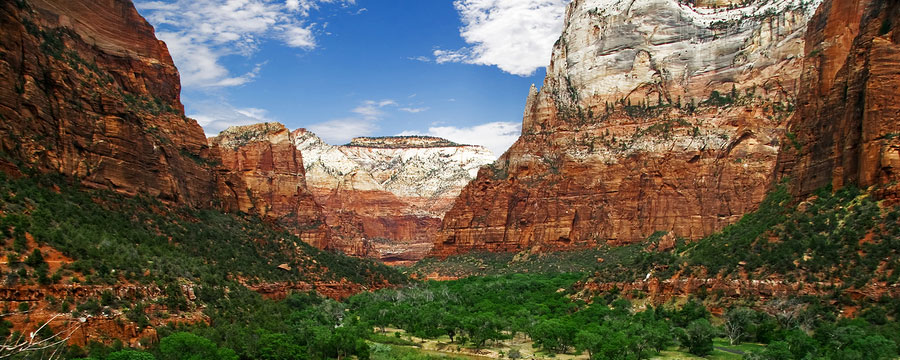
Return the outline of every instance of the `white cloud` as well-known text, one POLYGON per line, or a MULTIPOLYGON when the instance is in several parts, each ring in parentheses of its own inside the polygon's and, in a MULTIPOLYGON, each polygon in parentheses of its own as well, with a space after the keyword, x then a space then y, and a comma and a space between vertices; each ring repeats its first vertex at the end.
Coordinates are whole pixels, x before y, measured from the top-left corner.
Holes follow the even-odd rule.
POLYGON ((266 110, 257 108, 236 108, 226 103, 220 102, 217 103, 207 102, 199 104, 197 112, 188 116, 195 119, 204 129, 207 136, 214 136, 231 126, 240 126, 273 121, 268 116, 266 110))
POLYGON ((367 100, 351 110, 356 116, 346 118, 331 120, 306 126, 309 130, 316 134, 329 144, 343 144, 355 137, 370 135, 378 129, 377 122, 385 117, 385 107, 397 107, 397 101, 389 99, 382 100, 367 100))
POLYGON ((495 156, 499 156, 507 150, 518 138, 521 132, 521 124, 510 122, 492 122, 469 127, 460 127, 448 126, 430 127, 426 133, 415 131, 404 131, 399 136, 418 135, 427 135, 441 137, 458 143, 478 145, 484 146, 493 152, 495 156))
POLYGON ((339 119, 310 125, 308 129, 330 144, 343 144, 348 143, 354 137, 369 135, 373 133, 377 128, 373 121, 364 119, 350 118, 345 119, 339 119))
POLYGON ((318 28, 316 24, 308 22, 309 12, 323 3, 355 4, 354 0, 170 0, 166 1, 139 1, 135 4, 141 12, 158 30, 158 37, 167 43, 174 60, 182 75, 182 84, 187 88, 210 88, 242 85, 250 81, 256 76, 257 70, 236 76, 220 62, 223 57, 231 55, 249 56, 255 53, 262 41, 269 39, 279 40, 286 46, 308 50, 316 47, 315 33, 318 28))
POLYGON ((384 113, 382 109, 387 106, 395 106, 398 104, 393 100, 386 100, 377 101, 369 100, 365 101, 360 105, 351 111, 359 115, 365 120, 376 120, 382 117, 384 113))
POLYGON ((414 114, 426 111, 430 109, 431 108, 425 107, 421 107, 417 108, 411 107, 403 107, 398 109, 399 110, 405 112, 414 114))
POLYGON ((495 66, 508 73, 525 76, 531 74, 537 69, 548 65, 553 45, 561 33, 566 5, 570 0, 456 0, 454 4, 464 25, 460 29, 461 37, 471 46, 456 50, 437 49, 432 54, 436 63, 453 62, 495 66))

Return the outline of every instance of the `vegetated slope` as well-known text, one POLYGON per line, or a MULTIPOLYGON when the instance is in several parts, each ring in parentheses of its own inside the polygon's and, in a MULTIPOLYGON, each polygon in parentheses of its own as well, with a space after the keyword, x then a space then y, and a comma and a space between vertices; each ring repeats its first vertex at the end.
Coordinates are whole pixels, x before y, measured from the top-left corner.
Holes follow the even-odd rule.
MULTIPOLYGON (((753 359, 775 360, 810 359, 892 359, 898 355, 900 302, 895 298, 876 304, 868 304, 859 320, 839 319, 839 309, 816 297, 796 297, 789 300, 742 304, 714 317, 700 301, 692 300, 653 305, 640 298, 626 300, 621 292, 611 291, 587 298, 577 292, 579 275, 567 274, 514 274, 494 277, 474 277, 455 281, 431 282, 401 289, 386 289, 357 295, 348 300, 352 315, 375 326, 376 333, 387 328, 401 328, 406 334, 432 340, 435 349, 449 353, 466 353, 515 358, 552 357, 558 354, 578 355, 582 358, 599 359, 646 359, 656 356, 681 358, 690 354, 718 359, 739 359, 741 352, 753 359)), ((419 346, 417 343, 376 334, 371 340, 391 344, 419 346)))
POLYGON ((404 277, 391 269, 368 260, 355 259, 314 248, 287 232, 252 215, 225 214, 218 210, 171 206, 147 196, 129 197, 102 190, 86 190, 65 177, 31 174, 27 177, 0 179, 0 229, 3 235, 5 262, 2 267, 6 281, 0 292, 9 309, 30 309, 33 313, 9 317, 20 331, 32 330, 43 321, 57 314, 51 325, 55 330, 78 326, 85 328, 72 339, 76 343, 113 338, 138 339, 145 336, 153 337, 154 329, 145 327, 171 321, 191 323, 217 319, 234 320, 218 311, 244 312, 248 310, 223 309, 219 304, 238 300, 253 303, 262 302, 260 295, 247 289, 256 290, 269 297, 282 298, 292 291, 315 291, 337 298, 343 298, 357 292, 404 282, 404 277), (88 322, 80 324, 77 319, 86 315, 88 322), (79 312, 68 312, 72 306, 79 312))
POLYGON ((523 118, 522 135, 510 149, 466 187, 444 219, 432 254, 440 257, 472 251, 497 251, 514 252, 535 247, 547 250, 629 244, 640 241, 657 231, 669 231, 680 237, 699 239, 733 223, 760 203, 771 186, 785 120, 792 114, 801 73, 806 24, 820 2, 792 0, 721 2, 662 0, 586 0, 570 2, 562 34, 554 47, 542 88, 530 90, 523 118))
POLYGON ((297 148, 302 152, 310 189, 324 207, 334 236, 333 247, 348 254, 378 258, 387 263, 402 264, 422 259, 430 250, 442 218, 462 189, 476 174, 480 167, 493 161, 494 157, 489 150, 479 146, 457 144, 444 139, 424 136, 406 136, 371 138, 354 138, 348 145, 336 146, 327 144, 314 134, 304 129, 299 129, 292 133, 297 148))
POLYGON ((563 272, 580 272, 594 274, 586 287, 600 292, 615 288, 644 292, 663 302, 673 297, 693 295, 698 292, 717 294, 724 302, 740 301, 749 297, 769 298, 797 294, 834 295, 836 300, 848 294, 855 299, 879 300, 882 296, 900 297, 900 255, 900 209, 894 207, 882 208, 870 194, 854 187, 848 187, 833 193, 827 187, 799 205, 792 202, 785 184, 768 195, 757 210, 746 215, 739 221, 708 237, 693 242, 660 232, 640 243, 616 247, 555 253, 477 254, 451 256, 444 260, 433 259, 419 263, 407 270, 417 277, 458 277, 516 272, 544 273, 563 272))

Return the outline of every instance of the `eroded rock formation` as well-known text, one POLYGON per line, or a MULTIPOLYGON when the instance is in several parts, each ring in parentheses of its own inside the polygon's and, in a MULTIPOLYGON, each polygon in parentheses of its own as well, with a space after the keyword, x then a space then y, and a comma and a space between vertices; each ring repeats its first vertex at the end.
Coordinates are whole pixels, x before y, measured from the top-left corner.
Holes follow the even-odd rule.
POLYGON ((309 188, 323 206, 334 236, 333 247, 349 254, 378 258, 389 263, 400 263, 418 260, 425 256, 431 247, 442 217, 465 184, 475 177, 478 168, 493 160, 493 155, 484 147, 456 144, 444 139, 420 136, 375 138, 356 138, 350 144, 342 146, 328 145, 311 132, 301 129, 294 132, 295 145, 303 154, 309 188))
POLYGON ((802 86, 798 98, 798 110, 790 120, 785 140, 790 146, 786 146, 779 159, 778 175, 790 177, 794 194, 802 198, 819 188, 829 185, 836 189, 848 184, 854 184, 864 187, 876 186, 876 194, 895 204, 900 197, 900 137, 900 35, 900 5, 895 1, 873 0, 826 0, 810 22, 802 86))
POLYGON ((222 176, 228 180, 223 181, 222 187, 224 191, 233 194, 227 198, 235 199, 234 204, 225 204, 230 208, 236 208, 241 211, 275 219, 299 236, 304 241, 319 248, 327 248, 330 244, 330 232, 321 208, 307 187, 302 155, 295 147, 293 135, 285 126, 279 123, 262 123, 253 125, 230 127, 215 137, 209 139, 210 144, 229 172, 222 176))
POLYGON ((239 149, 228 146, 212 151, 198 122, 186 117, 180 99, 180 79, 165 44, 156 39, 153 28, 139 15, 129 0, 90 1, 86 0, 4 1, 0 7, 0 83, 6 84, 0 88, 0 146, 3 168, 13 170, 15 163, 47 172, 57 172, 79 178, 87 186, 109 189, 131 195, 142 193, 173 203, 204 207, 220 206, 223 210, 255 213, 280 219, 308 242, 320 247, 327 246, 328 234, 321 211, 306 188, 300 155, 292 146, 287 132, 262 135, 258 142, 239 149))
POLYGON ((462 192, 452 209, 446 214, 432 254, 442 256, 469 251, 516 251, 537 246, 547 249, 629 243, 641 240, 657 231, 670 231, 680 237, 698 239, 730 224, 758 205, 771 185, 785 120, 791 113, 801 72, 806 24, 819 2, 791 0, 706 5, 693 5, 673 0, 574 0, 569 6, 563 33, 555 45, 542 89, 531 88, 526 106, 521 137, 495 164, 483 170, 462 192))
POLYGON ((3 1, 0 5, 0 88, 0 148, 7 161, 23 163, 43 171, 57 172, 78 177, 87 185, 132 194, 143 192, 171 202, 208 206, 215 200, 214 173, 211 169, 209 151, 202 128, 194 121, 185 117, 181 103, 179 75, 164 43, 156 39, 152 28, 137 12, 130 0, 95 1, 91 0, 30 0, 26 1, 3 1))

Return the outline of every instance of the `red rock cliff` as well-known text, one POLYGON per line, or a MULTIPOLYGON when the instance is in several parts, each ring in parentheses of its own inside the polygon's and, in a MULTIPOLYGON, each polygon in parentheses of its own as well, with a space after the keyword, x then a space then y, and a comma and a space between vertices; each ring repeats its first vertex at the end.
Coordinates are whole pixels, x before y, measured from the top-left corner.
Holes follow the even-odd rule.
POLYGON ((281 219, 311 244, 325 248, 328 238, 321 212, 306 188, 300 155, 291 145, 285 131, 266 132, 245 147, 211 149, 202 129, 197 122, 184 116, 179 75, 164 43, 155 38, 154 29, 137 12, 130 0, 15 0, 0 4, 0 85, 0 139, 1 162, 16 163, 48 172, 56 172, 80 178, 85 185, 131 194, 144 193, 175 203, 193 206, 219 206, 224 210, 250 212, 281 219))
POLYGON ((884 0, 825 0, 809 25, 803 80, 797 111, 791 119, 785 141, 791 143, 779 157, 778 175, 790 177, 793 191, 799 197, 804 197, 814 190, 830 184, 836 189, 848 184, 856 184, 863 187, 877 186, 876 194, 895 202, 900 194, 897 183, 900 178, 900 12, 900 2, 884 0))
POLYGON ((233 194, 228 198, 235 200, 225 206, 245 212, 276 219, 299 236, 304 241, 319 248, 326 248, 330 242, 330 232, 321 208, 316 202, 311 192, 307 189, 305 173, 301 153, 295 148, 291 132, 280 123, 264 123, 228 128, 216 137, 209 139, 215 153, 221 157, 224 166, 229 172, 222 183, 222 191, 233 194))
POLYGON ((699 239, 739 219, 743 214, 756 208, 771 185, 785 120, 791 113, 801 71, 805 28, 817 2, 782 0, 723 8, 696 6, 669 0, 574 0, 568 8, 563 33, 556 44, 542 89, 529 92, 520 139, 495 163, 480 170, 478 177, 463 190, 452 209, 446 214, 432 254, 441 256, 470 251, 516 251, 528 248, 555 249, 622 244, 641 240, 657 231, 669 231, 680 237, 699 239))
POLYGON ((216 196, 209 152, 203 131, 196 122, 185 117, 179 97, 180 90, 179 75, 164 44, 155 38, 153 28, 139 15, 129 0, 15 0, 0 3, 0 85, 0 149, 8 161, 23 163, 44 171, 51 171, 79 177, 86 185, 131 194, 145 192, 169 201, 193 205, 210 205, 216 196))

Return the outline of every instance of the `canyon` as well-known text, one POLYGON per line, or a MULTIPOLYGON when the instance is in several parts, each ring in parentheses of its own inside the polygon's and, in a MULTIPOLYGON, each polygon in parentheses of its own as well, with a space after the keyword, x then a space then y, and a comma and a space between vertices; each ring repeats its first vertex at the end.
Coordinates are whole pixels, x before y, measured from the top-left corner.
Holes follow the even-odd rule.
POLYGON ((773 185, 788 178, 798 199, 827 184, 837 188, 848 183, 878 187, 879 197, 897 201, 896 168, 900 160, 893 90, 897 82, 896 35, 890 6, 877 1, 680 2, 671 0, 576 0, 568 5, 563 33, 555 44, 543 86, 529 89, 520 139, 496 161, 487 149, 429 137, 358 138, 344 146, 329 145, 309 131, 268 123, 231 128, 208 140, 198 123, 184 115, 177 70, 164 44, 128 1, 94 2, 37 0, 3 5, 1 81, 14 85, 0 89, 0 147, 4 152, 3 168, 28 167, 77 177, 84 185, 131 195, 148 194, 169 203, 255 214, 267 218, 318 248, 405 265, 429 254, 440 257, 472 251, 561 250, 633 243, 661 230, 686 239, 700 239, 734 222, 756 207, 773 185))
POLYGON ((458 144, 439 138, 420 136, 368 138, 355 138, 348 145, 336 146, 327 144, 313 133, 303 129, 293 131, 294 143, 303 156, 309 189, 323 207, 333 235, 332 248, 354 256, 372 257, 391 264, 407 264, 422 259, 430 250, 442 218, 461 190, 476 174, 480 167, 494 160, 493 154, 483 147, 458 144))
MULTIPOLYGON (((362 340, 375 323, 355 320, 419 315, 419 305, 436 313, 467 312, 445 284, 420 284, 361 296, 348 304, 402 305, 409 310, 354 313, 350 307, 317 296, 343 301, 356 294, 408 284, 408 276, 367 258, 394 265, 422 264, 469 252, 506 252, 512 263, 529 263, 556 250, 635 248, 618 259, 563 252, 588 265, 608 263, 616 281, 597 272, 567 288, 550 287, 550 293, 586 301, 559 313, 567 318, 603 296, 641 296, 654 305, 707 292, 739 304, 808 295, 857 311, 856 305, 897 298, 895 230, 898 213, 889 210, 900 201, 900 2, 889 0, 770 0, 766 1, 572 0, 542 86, 529 88, 519 140, 497 160, 488 149, 428 136, 359 137, 344 145, 330 145, 310 131, 272 122, 232 127, 208 139, 198 122, 185 115, 178 72, 167 49, 129 0, 17 0, 0 3, 0 156, 0 225, 6 261, 0 264, 6 282, 0 289, 9 329, 33 330, 46 321, 58 328, 81 329, 68 342, 79 344, 119 339, 138 349, 153 345, 165 324, 210 324, 200 331, 219 331, 240 347, 275 334, 278 339, 358 340, 354 350, 368 355, 369 344, 362 340), (818 190, 863 187, 826 219, 779 213, 785 204, 808 210, 818 190), (785 216, 756 235, 709 237, 763 205, 768 193, 783 195, 764 215, 785 216), (837 232, 821 250, 797 241, 799 250, 760 246, 768 238, 772 244, 837 232), (760 251, 755 261, 723 261, 729 255, 760 251), (807 262, 833 254, 843 255, 821 269, 807 262), (619 261, 649 267, 633 276, 619 261)), ((436 336, 477 333, 451 321, 436 336)), ((480 327, 496 320, 480 313, 465 322, 480 327)), ((462 264, 484 270, 492 258, 486 259, 462 264)), ((499 285, 466 290, 488 296, 499 285)), ((509 284, 531 275, 518 274, 496 282, 509 284)), ((437 327, 440 316, 418 322, 437 327)), ((422 278, 453 280, 435 272, 422 278)))

